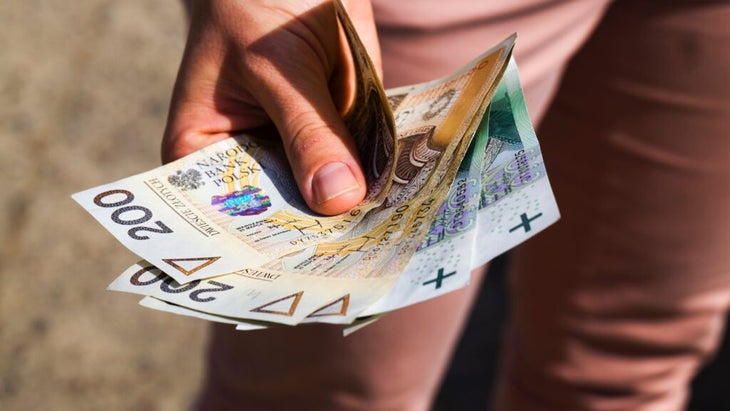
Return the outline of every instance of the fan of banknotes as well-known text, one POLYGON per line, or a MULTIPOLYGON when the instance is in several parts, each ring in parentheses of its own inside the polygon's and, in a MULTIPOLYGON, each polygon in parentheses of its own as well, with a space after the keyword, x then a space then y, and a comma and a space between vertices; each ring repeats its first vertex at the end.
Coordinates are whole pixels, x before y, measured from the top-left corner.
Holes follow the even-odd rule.
POLYGON ((74 199, 130 250, 143 258, 113 281, 108 289, 145 295, 139 304, 159 310, 232 324, 242 330, 317 322, 343 324, 349 332, 388 312, 467 286, 471 271, 555 222, 560 217, 544 168, 539 145, 527 113, 515 63, 511 57, 515 36, 508 38, 454 74, 435 81, 384 91, 368 56, 339 0, 335 6, 355 61, 358 93, 344 120, 356 142, 369 186, 365 200, 346 214, 325 217, 309 210, 301 197, 278 140, 241 135, 220 142, 156 169, 72 195, 74 199))

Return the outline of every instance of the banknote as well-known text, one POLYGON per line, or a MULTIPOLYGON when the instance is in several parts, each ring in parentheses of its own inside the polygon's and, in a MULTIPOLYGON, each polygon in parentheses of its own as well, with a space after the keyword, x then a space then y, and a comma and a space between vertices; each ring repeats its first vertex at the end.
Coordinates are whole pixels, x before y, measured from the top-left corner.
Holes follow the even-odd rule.
POLYGON ((353 100, 353 105, 345 114, 343 120, 356 144, 367 183, 367 193, 365 199, 357 208, 362 213, 382 203, 392 181, 394 161, 397 155, 397 149, 395 145, 396 131, 392 112, 389 108, 383 87, 376 70, 341 0, 336 0, 334 4, 336 13, 344 32, 353 62, 356 80, 355 94, 353 100))
POLYGON ((392 111, 389 109, 382 84, 375 68, 341 0, 334 1, 335 11, 348 43, 354 64, 356 85, 353 107, 347 111, 343 119, 356 145, 368 186, 366 196, 359 208, 364 211, 381 204, 384 196, 393 179, 393 165, 397 148, 395 144, 396 130, 392 111))
POLYGON ((493 97, 489 119, 489 140, 481 157, 481 189, 477 225, 478 237, 473 246, 471 266, 475 268, 514 247, 556 222, 560 215, 550 184, 536 134, 531 122, 520 83, 517 66, 513 61, 493 97))
POLYGON ((458 171, 458 175, 451 187, 447 201, 441 207, 427 236, 389 293, 361 315, 380 314, 444 294, 469 284, 471 271, 536 234, 559 219, 559 212, 548 181, 537 138, 527 111, 516 62, 511 60, 492 98, 489 108, 483 117, 467 154, 458 171))

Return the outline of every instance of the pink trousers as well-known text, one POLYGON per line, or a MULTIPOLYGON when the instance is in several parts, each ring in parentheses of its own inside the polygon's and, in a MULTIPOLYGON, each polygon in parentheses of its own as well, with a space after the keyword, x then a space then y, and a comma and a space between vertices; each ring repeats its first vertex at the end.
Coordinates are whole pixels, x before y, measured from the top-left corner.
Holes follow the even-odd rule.
MULTIPOLYGON (((497 399, 497 410, 680 410, 687 398, 687 385, 694 372, 716 349, 730 301, 730 1, 589 0, 577 1, 515 0, 473 2, 466 0, 379 1, 375 5, 384 56, 385 81, 388 86, 430 79, 452 71, 514 31, 520 32, 516 52, 533 120, 542 120, 538 135, 563 219, 516 250, 510 275, 512 314, 497 399)), ((241 333, 219 324, 211 328, 206 379, 197 405, 200 410, 428 410, 478 287, 474 286, 391 314, 343 340, 340 328, 320 325, 241 333)))

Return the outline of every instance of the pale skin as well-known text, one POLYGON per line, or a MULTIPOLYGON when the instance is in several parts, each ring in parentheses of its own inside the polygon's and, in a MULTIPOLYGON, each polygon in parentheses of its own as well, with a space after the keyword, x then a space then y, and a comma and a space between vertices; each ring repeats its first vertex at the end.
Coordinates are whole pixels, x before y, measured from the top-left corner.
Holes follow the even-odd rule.
MULTIPOLYGON (((341 41, 332 3, 324 0, 215 0, 190 2, 190 31, 172 97, 166 130, 162 144, 162 159, 167 163, 230 136, 272 124, 276 127, 300 190, 306 202, 314 211, 327 215, 341 214, 359 203, 366 193, 366 185, 355 147, 342 121, 342 116, 353 94, 354 81, 350 57, 341 41)), ((357 0, 344 2, 376 66, 380 69, 380 55, 370 1, 357 0)))

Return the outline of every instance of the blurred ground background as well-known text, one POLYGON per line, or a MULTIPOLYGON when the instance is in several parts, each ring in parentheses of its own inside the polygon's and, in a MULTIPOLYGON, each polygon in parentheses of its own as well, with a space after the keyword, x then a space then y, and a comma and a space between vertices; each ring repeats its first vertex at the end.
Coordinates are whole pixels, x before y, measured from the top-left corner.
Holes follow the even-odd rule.
POLYGON ((151 168, 159 164, 158 144, 163 131, 169 97, 184 43, 184 13, 176 0, 81 0, 73 2, 42 0, 1 0, 0 9, 0 410, 185 410, 200 378, 204 322, 159 313, 137 306, 138 297, 104 291, 109 282, 136 259, 69 198, 71 193, 151 168))
MULTIPOLYGON (((182 10, 176 0, 146 1, 79 0, 74 2, 43 0, 1 0, 0 13, 0 410, 186 410, 201 376, 205 322, 145 310, 135 304, 139 297, 103 291, 109 282, 136 259, 68 197, 72 193, 152 168, 159 164, 158 143, 162 135, 169 96, 183 46, 185 26, 182 10)), ((481 409, 498 345, 497 337, 504 309, 498 275, 488 282, 488 297, 471 343, 495 348, 490 359, 475 358, 467 343, 440 399, 446 410, 455 411, 458 402, 468 409, 481 409)), ((730 366, 725 365, 713 382, 700 385, 708 395, 726 399, 730 366)), ((711 406, 697 409, 730 409, 711 406)))

